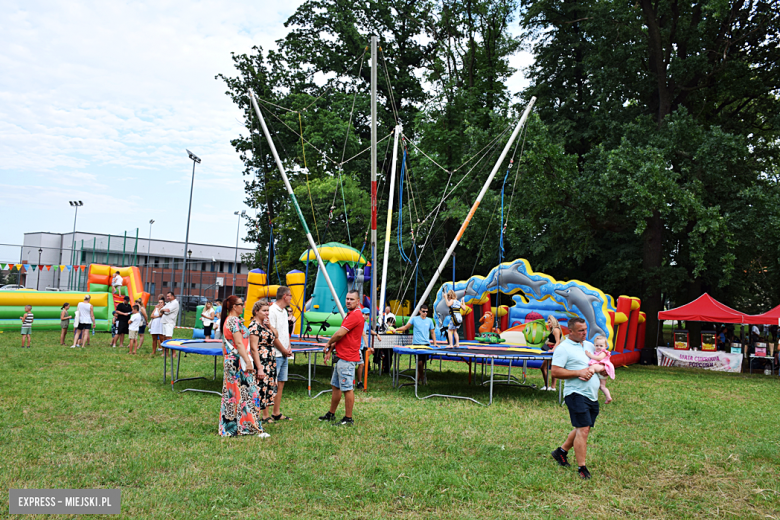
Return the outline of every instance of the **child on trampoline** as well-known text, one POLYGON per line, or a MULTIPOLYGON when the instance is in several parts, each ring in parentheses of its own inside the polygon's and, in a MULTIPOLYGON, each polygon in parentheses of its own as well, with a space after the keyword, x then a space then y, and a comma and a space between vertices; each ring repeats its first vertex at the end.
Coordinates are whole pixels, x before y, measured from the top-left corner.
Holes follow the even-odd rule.
POLYGON ((603 392, 606 398, 605 404, 609 404, 612 400, 610 392, 606 386, 606 377, 615 378, 615 371, 614 366, 610 360, 610 355, 606 337, 602 335, 597 335, 593 341, 595 353, 592 354, 586 350, 585 353, 590 360, 589 365, 602 365, 605 370, 597 374, 600 380, 600 384, 599 389, 603 392))
POLYGON ((463 299, 458 300, 455 292, 451 288, 445 295, 445 300, 451 320, 446 332, 449 347, 459 347, 459 339, 458 330, 463 321, 462 316, 460 311, 463 304, 464 304, 463 299))

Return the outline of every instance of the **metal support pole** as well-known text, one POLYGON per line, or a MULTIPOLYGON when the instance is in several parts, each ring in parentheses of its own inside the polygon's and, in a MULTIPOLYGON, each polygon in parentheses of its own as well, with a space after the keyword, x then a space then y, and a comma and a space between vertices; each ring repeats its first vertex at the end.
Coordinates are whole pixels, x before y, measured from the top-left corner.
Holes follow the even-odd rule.
POLYGON ((122 262, 121 266, 124 267, 125 265, 126 242, 127 237, 127 233, 126 231, 124 232, 123 245, 122 262))
MULTIPOLYGON (((186 269, 189 232, 193 192, 194 186, 195 164, 201 162, 201 159, 188 151, 190 159, 193 159, 193 165, 189 203, 187 225, 185 239, 185 244, 183 254, 183 262, 184 260, 181 281, 183 287, 185 280, 184 278, 186 269)), ((177 325, 181 326, 182 315, 183 313, 181 309, 178 315, 177 325)), ((171 290, 173 290, 172 286, 171 290)))
POLYGON ((249 90, 250 99, 256 114, 260 121, 263 132, 281 175, 291 202, 297 214, 302 225, 308 241, 317 259, 320 271, 324 277, 341 316, 344 318, 346 314, 338 295, 328 274, 323 261, 306 222, 302 214, 300 207, 290 184, 285 170, 272 139, 264 119, 257 103, 253 92, 249 90))
MULTIPOLYGON (((371 173, 371 245, 372 267, 369 326, 368 349, 373 348, 373 333, 376 329, 377 305, 377 281, 378 275, 376 267, 377 263, 377 111, 376 107, 377 99, 377 36, 371 36, 371 58, 372 62, 371 71, 371 163, 370 167, 371 173)), ((366 363, 366 376, 368 365, 366 363)))
POLYGON ((536 100, 536 97, 532 97, 520 120, 506 144, 498 160, 494 166, 488 178, 484 184, 461 227, 454 239, 437 269, 436 273, 432 276, 429 283, 422 296, 418 302, 410 318, 418 315, 422 304, 426 301, 449 259, 459 242, 465 232, 498 170, 501 166, 512 144, 516 139, 525 123, 536 100))

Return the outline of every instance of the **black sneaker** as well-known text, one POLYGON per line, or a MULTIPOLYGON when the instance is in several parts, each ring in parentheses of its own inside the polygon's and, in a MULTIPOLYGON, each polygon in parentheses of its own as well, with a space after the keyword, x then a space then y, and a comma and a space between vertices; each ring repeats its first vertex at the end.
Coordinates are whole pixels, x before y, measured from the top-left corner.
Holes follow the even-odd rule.
POLYGON ((345 416, 341 421, 334 423, 335 426, 353 426, 354 422, 353 418, 345 416))
POLYGON ((356 384, 356 389, 363 389, 364 387, 364 385, 362 381, 356 384))
POLYGON ((334 421, 336 416, 332 413, 329 410, 327 413, 322 416, 318 417, 320 421, 334 421))
POLYGON ((591 475, 586 466, 580 466, 578 470, 579 475, 582 479, 586 480, 591 478, 591 475))
POLYGON ((560 466, 565 467, 570 467, 570 464, 567 459, 567 455, 560 447, 552 452, 552 457, 560 466))

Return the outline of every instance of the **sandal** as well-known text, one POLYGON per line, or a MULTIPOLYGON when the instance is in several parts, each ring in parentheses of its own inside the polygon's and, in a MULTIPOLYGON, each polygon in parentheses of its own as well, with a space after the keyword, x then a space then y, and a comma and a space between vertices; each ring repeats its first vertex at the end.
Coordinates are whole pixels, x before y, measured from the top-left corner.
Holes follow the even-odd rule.
POLYGON ((263 418, 261 419, 261 423, 266 424, 271 424, 275 422, 271 415, 267 418, 263 418))
POLYGON ((291 421, 292 419, 280 413, 279 415, 271 415, 271 417, 275 422, 282 421, 291 421))

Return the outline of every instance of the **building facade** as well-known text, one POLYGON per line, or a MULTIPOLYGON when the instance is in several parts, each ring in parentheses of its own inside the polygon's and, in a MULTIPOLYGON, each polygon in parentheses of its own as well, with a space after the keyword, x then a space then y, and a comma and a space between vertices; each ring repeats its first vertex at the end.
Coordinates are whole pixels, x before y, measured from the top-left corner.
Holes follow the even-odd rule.
MULTIPOLYGON (((188 244, 185 278, 182 286, 185 248, 183 242, 149 239, 132 236, 96 234, 76 231, 76 233, 55 233, 43 232, 25 233, 18 263, 40 265, 88 265, 95 263, 120 267, 125 266, 138 266, 146 291, 154 296, 172 290, 178 295, 204 296, 210 299, 221 298, 231 294, 245 294, 248 269, 242 265, 242 255, 254 253, 252 249, 193 243, 188 244)), ((20 284, 32 289, 86 290, 88 268, 65 270, 38 268, 24 272, 20 284)), ((6 260, 16 262, 15 257, 6 260)))

